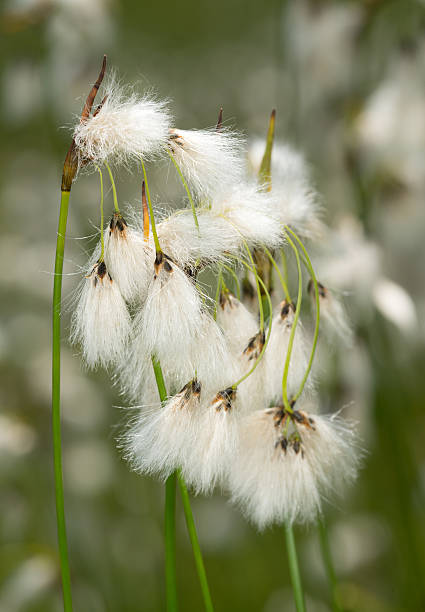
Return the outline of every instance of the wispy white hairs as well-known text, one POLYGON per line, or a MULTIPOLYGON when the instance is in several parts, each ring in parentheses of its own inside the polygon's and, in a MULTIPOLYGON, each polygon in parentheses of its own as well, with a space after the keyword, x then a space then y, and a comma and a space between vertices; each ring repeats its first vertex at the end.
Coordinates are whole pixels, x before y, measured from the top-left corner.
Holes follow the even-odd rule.
POLYGON ((200 199, 209 199, 225 186, 232 185, 242 179, 245 173, 244 164, 244 142, 241 136, 229 130, 223 128, 219 131, 215 130, 188 130, 172 129, 170 133, 170 147, 176 161, 190 186, 200 199))
POLYGON ((357 471, 357 458, 355 438, 351 428, 337 417, 325 417, 297 411, 291 416, 282 408, 272 408, 256 412, 245 418, 241 426, 240 443, 236 457, 229 468, 229 484, 232 495, 232 501, 240 505, 245 515, 261 529, 273 523, 311 522, 316 519, 321 510, 321 500, 341 491, 341 485, 354 479, 357 471))
POLYGON ((84 359, 90 369, 101 365, 105 367, 119 363, 123 359, 130 331, 130 317, 124 300, 117 285, 110 275, 104 262, 96 263, 87 277, 83 281, 77 305, 72 317, 71 332, 71 341, 81 344, 84 359))
MULTIPOLYGON (((298 233, 305 236, 313 236, 321 232, 319 197, 312 184, 309 168, 303 156, 289 145, 281 143, 275 143, 273 148, 271 173, 272 179, 272 191, 276 199, 276 211, 282 224, 289 225, 298 233)), ((254 168, 259 168, 261 160, 265 147, 265 142, 261 140, 255 140, 251 145, 249 151, 249 158, 254 168)))
POLYGON ((153 267, 155 256, 151 245, 145 242, 142 234, 126 222, 123 216, 115 211, 108 226, 104 232, 105 254, 105 262, 112 276, 118 285, 125 300, 131 302, 135 300, 143 300, 146 295, 149 283, 153 274, 153 267))
POLYGON ((138 161, 140 156, 149 157, 163 150, 166 144, 171 123, 171 118, 165 102, 158 100, 153 94, 145 93, 141 98, 135 92, 128 92, 122 88, 112 79, 106 87, 106 99, 97 114, 76 126, 73 135, 81 160, 99 165, 105 162, 128 163, 138 161))

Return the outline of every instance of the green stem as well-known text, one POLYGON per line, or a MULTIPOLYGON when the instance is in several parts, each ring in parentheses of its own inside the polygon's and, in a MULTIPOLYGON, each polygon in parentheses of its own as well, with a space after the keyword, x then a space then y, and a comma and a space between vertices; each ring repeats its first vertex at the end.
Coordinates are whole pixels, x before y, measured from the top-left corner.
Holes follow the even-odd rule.
MULTIPOLYGON (((260 331, 264 331, 264 314, 263 303, 261 295, 260 282, 261 280, 257 273, 254 272, 257 290, 260 320, 260 331)), ((247 243, 242 238, 242 241, 247 252, 249 258, 251 262, 253 270, 256 270, 255 263, 247 243)), ((261 283, 264 288, 265 288, 264 283, 261 283)))
POLYGON ((291 301, 290 296, 287 284, 282 275, 278 265, 277 264, 271 253, 267 247, 263 246, 262 247, 262 248, 267 255, 270 261, 275 269, 277 273, 285 295, 285 298, 289 304, 291 301))
POLYGON ((300 314, 302 298, 302 275, 300 257, 296 246, 287 234, 286 239, 287 237, 288 242, 293 250, 296 257, 298 276, 298 292, 296 308, 293 322, 290 334, 284 368, 282 383, 282 388, 283 404, 288 412, 292 412, 292 409, 289 403, 287 395, 287 382, 288 378, 290 361, 291 357, 296 329, 300 314))
POLYGON ((213 607, 205 569, 197 534, 190 503, 189 495, 183 478, 178 471, 177 477, 182 499, 188 532, 192 546, 196 567, 204 601, 205 609, 208 612, 213 612, 213 607))
POLYGON ((218 276, 217 281, 217 285, 215 297, 214 316, 214 320, 218 319, 217 318, 217 310, 220 294, 221 289, 223 281, 221 264, 219 268, 218 276))
POLYGON ((145 165, 142 158, 140 158, 141 163, 144 177, 146 192, 147 199, 148 203, 150 217, 152 232, 157 253, 162 252, 159 241, 157 233, 155 220, 154 213, 152 205, 148 183, 146 170, 145 165))
POLYGON ((261 298, 260 283, 263 288, 266 296, 270 313, 270 317, 267 336, 263 347, 259 355, 250 370, 235 383, 231 387, 235 389, 254 372, 264 355, 269 341, 272 329, 272 305, 270 295, 262 279, 258 276, 255 264, 251 267, 247 262, 237 256, 228 254, 231 257, 244 265, 246 269, 252 272, 258 281, 257 286, 258 301, 261 302, 261 298))
MULTIPOLYGON (((175 612, 178 608, 177 589, 176 566, 176 532, 175 519, 176 497, 176 471, 167 478, 165 486, 165 516, 164 520, 165 528, 165 565, 166 587, 166 608, 168 612, 175 612)), ((152 356, 152 363, 161 404, 164 404, 167 400, 167 392, 162 370, 159 362, 155 356, 152 356)))
POLYGON ((194 219, 195 225, 199 231, 199 224, 196 212, 196 208, 189 188, 187 183, 182 172, 171 151, 167 148, 167 152, 175 167, 188 197, 194 219))
POLYGON ((61 191, 61 197, 54 274, 53 303, 52 313, 53 333, 52 358, 52 418, 53 440, 54 466, 55 492, 58 540, 60 559, 63 595, 64 612, 72 612, 71 586, 66 531, 61 449, 60 387, 61 327, 61 310, 62 278, 65 242, 70 193, 69 191, 61 191))
POLYGON ((285 524, 285 530, 286 542, 288 557, 290 574, 296 608, 297 612, 305 612, 305 604, 300 572, 299 567, 294 535, 292 526, 285 524))
POLYGON ((108 171, 112 187, 113 193, 113 198, 115 211, 120 214, 120 210, 118 205, 118 201, 116 188, 114 179, 110 167, 106 161, 105 165, 108 171))
POLYGON ((259 282, 263 288, 266 296, 270 314, 270 318, 269 322, 267 335, 263 346, 259 355, 258 356, 251 369, 235 383, 231 386, 234 390, 255 371, 263 357, 268 345, 272 329, 272 304, 271 300, 270 295, 264 283, 260 277, 258 277, 259 282))
MULTIPOLYGON (((283 247, 280 251, 281 255, 283 274, 283 277, 285 281, 286 287, 288 287, 288 268, 286 255, 284 250, 283 247)), ((290 301, 289 291, 288 290, 288 294, 289 298, 288 300, 290 303, 291 299, 290 301)))
POLYGON ((320 320, 320 297, 317 279, 309 256, 302 242, 296 234, 286 225, 286 231, 291 233, 291 234, 298 243, 304 254, 305 264, 309 272, 313 282, 315 291, 316 317, 314 334, 312 347, 308 364, 303 378, 298 391, 293 399, 296 401, 300 396, 303 390, 311 370, 317 346, 320 320))
POLYGON ((318 524, 318 528, 321 552, 324 562, 332 596, 332 606, 333 612, 342 612, 342 608, 339 602, 337 580, 335 570, 333 564, 327 529, 323 520, 319 520, 318 524))
POLYGON ((101 251, 100 256, 98 262, 102 262, 104 258, 104 229, 103 231, 104 225, 104 199, 103 178, 102 173, 99 167, 97 167, 97 171, 99 172, 100 182, 101 197, 100 206, 101 219, 100 224, 100 233, 101 251))
POLYGON ((239 301, 240 299, 241 293, 239 280, 236 274, 233 269, 229 266, 223 263, 221 265, 224 269, 228 271, 229 273, 233 278, 235 282, 236 294, 236 295, 239 301))
POLYGON ((167 479, 165 485, 165 560, 166 586, 166 606, 167 612, 176 612, 178 609, 177 586, 176 567, 176 527, 175 520, 176 498, 176 472, 173 472, 167 479))
MULTIPOLYGON (((209 612, 213 610, 207 579, 195 526, 188 493, 184 480, 180 473, 175 472, 168 477, 166 484, 165 519, 166 572, 166 592, 167 612, 173 612, 177 610, 176 556, 175 535, 176 480, 178 480, 182 497, 187 526, 192 547, 206 610, 209 612)), ((166 401, 168 396, 160 363, 156 357, 152 355, 152 363, 160 399, 163 405, 166 401)))

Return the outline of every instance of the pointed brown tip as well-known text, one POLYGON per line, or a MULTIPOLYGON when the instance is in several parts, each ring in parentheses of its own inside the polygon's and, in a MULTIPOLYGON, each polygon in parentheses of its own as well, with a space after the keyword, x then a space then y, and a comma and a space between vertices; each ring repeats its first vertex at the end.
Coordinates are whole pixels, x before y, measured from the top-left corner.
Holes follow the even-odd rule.
POLYGON ((218 131, 220 131, 222 127, 223 119, 223 107, 220 107, 217 124, 216 129, 218 131))
POLYGON ((271 113, 271 117, 273 120, 276 116, 276 109, 272 109, 271 113))
POLYGON ((81 116, 81 120, 82 122, 88 119, 93 106, 94 101, 96 96, 104 77, 106 68, 107 57, 105 54, 103 57, 102 66, 99 75, 90 92, 86 100, 81 116))

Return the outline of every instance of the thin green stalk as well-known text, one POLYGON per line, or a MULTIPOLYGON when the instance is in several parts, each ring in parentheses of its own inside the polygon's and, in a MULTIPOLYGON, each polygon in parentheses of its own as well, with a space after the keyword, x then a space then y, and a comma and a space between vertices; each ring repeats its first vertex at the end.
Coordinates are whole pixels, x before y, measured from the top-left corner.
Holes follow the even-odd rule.
POLYGON ((220 265, 229 272, 229 273, 233 278, 235 282, 236 294, 236 295, 239 301, 240 299, 241 293, 239 280, 236 274, 233 269, 229 266, 223 263, 220 265))
POLYGON ((196 209, 190 190, 181 170, 172 153, 167 146, 166 150, 176 169, 185 190, 187 194, 189 202, 190 203, 195 224, 199 231, 199 224, 197 216, 196 209))
MULTIPOLYGON (((288 268, 286 254, 283 248, 280 251, 281 255, 283 274, 283 278, 284 276, 286 286, 288 286, 288 268)), ((290 297, 289 300, 290 302, 290 297)))
POLYGON ((272 329, 272 304, 271 300, 270 295, 264 283, 259 276, 258 279, 265 292, 269 309, 270 314, 270 318, 269 322, 267 335, 263 346, 260 352, 251 369, 235 383, 231 386, 234 390, 255 371, 263 357, 267 347, 270 337, 272 329))
POLYGON ((70 191, 61 191, 61 198, 57 239, 54 275, 52 318, 53 328, 52 361, 52 418, 54 465, 55 493, 58 540, 60 559, 64 608, 64 612, 72 612, 71 586, 66 531, 61 450, 60 386, 61 328, 61 309, 62 279, 65 241, 70 191))
POLYGON ((319 520, 318 525, 319 538, 321 551, 325 566, 331 592, 332 596, 332 606, 333 612, 343 612, 343 609, 339 603, 337 579, 333 563, 327 528, 323 520, 319 520))
MULTIPOLYGON (((178 608, 176 566, 176 530, 175 519, 176 497, 176 471, 167 478, 165 486, 165 515, 164 519, 165 529, 165 565, 166 587, 166 608, 168 612, 176 612, 178 608)), ((160 400, 163 405, 167 399, 167 393, 164 378, 160 364, 156 357, 152 356, 152 363, 160 400)))
POLYGON ((320 297, 317 279, 309 256, 302 242, 296 234, 287 226, 285 228, 288 233, 289 231, 298 243, 304 254, 305 264, 309 272, 313 282, 315 291, 316 317, 314 334, 312 347, 309 360, 303 379, 297 392, 293 399, 296 401, 300 396, 303 390, 311 370, 317 346, 320 320, 320 297))
POLYGON ((154 213, 152 205, 148 183, 146 170, 145 165, 142 158, 140 158, 141 163, 144 177, 146 192, 147 199, 148 203, 150 218, 151 225, 154 242, 157 253, 161 253, 162 251, 157 234, 154 213))
POLYGON ((104 225, 104 199, 103 178, 102 173, 99 167, 96 168, 99 173, 100 181, 100 189, 101 193, 100 208, 101 217, 100 226, 100 233, 101 251, 100 256, 98 262, 102 262, 104 258, 104 229, 103 231, 104 225))
POLYGON ((177 477, 182 499, 188 532, 191 541, 196 567, 201 588, 204 601, 205 609, 208 612, 213 612, 213 606, 207 579, 205 568, 197 535, 196 529, 190 504, 189 496, 185 482, 180 472, 178 472, 177 477))
MULTIPOLYGON (((180 473, 175 472, 169 476, 166 482, 165 519, 166 572, 166 599, 168 612, 174 612, 178 609, 177 598, 176 564, 175 523, 176 491, 176 483, 178 479, 188 531, 191 542, 201 588, 204 599, 205 609, 209 612, 213 610, 207 579, 192 512, 190 505, 190 500, 184 480, 180 473)), ((161 366, 157 358, 152 355, 152 363, 160 399, 163 405, 166 401, 168 396, 161 366)))
POLYGON ((176 500, 176 472, 173 472, 167 479, 165 485, 165 554, 166 596, 166 608, 168 612, 176 612, 178 608, 176 565, 176 524, 175 520, 176 500))
MULTIPOLYGON (((260 326, 260 331, 264 331, 264 313, 262 297, 261 298, 260 282, 261 278, 255 272, 255 279, 257 288, 257 292, 259 297, 259 304, 260 326)), ((249 248, 245 240, 242 240, 253 268, 255 271, 255 263, 249 248)), ((262 284, 265 289, 265 286, 263 282, 262 284)))
POLYGON ((297 612, 305 612, 305 604, 303 591, 295 542, 292 526, 288 525, 284 525, 289 565, 290 574, 296 608, 297 612))
POLYGON ((270 261, 275 269, 277 273, 285 295, 285 298, 289 304, 291 301, 290 296, 287 284, 282 275, 278 265, 277 264, 271 253, 267 247, 263 246, 262 248, 267 255, 270 261))
POLYGON ((220 293, 223 281, 222 274, 222 269, 220 264, 218 275, 216 292, 215 297, 214 316, 214 320, 218 319, 217 318, 217 306, 219 301, 220 293))
POLYGON ((297 301, 294 318, 290 334, 284 368, 282 383, 282 388, 283 404, 288 412, 292 412, 292 409, 289 403, 287 395, 287 382, 290 362, 293 346, 296 329, 300 314, 302 298, 302 275, 300 257, 297 249, 294 243, 287 234, 287 240, 293 250, 296 257, 298 276, 298 292, 297 301))
POLYGON ((105 165, 108 171, 112 187, 113 193, 113 198, 115 211, 120 214, 120 210, 118 205, 118 201, 116 187, 114 179, 109 164, 105 161, 105 165))
POLYGON ((267 336, 266 336, 264 344, 260 353, 250 370, 235 383, 231 387, 235 389, 254 372, 263 357, 270 338, 272 327, 272 305, 270 295, 262 279, 257 274, 255 263, 252 267, 246 262, 237 256, 228 254, 229 256, 241 263, 250 271, 252 272, 258 281, 257 284, 257 293, 259 305, 261 302, 261 298, 260 283, 263 288, 266 296, 270 313, 270 319, 267 336))

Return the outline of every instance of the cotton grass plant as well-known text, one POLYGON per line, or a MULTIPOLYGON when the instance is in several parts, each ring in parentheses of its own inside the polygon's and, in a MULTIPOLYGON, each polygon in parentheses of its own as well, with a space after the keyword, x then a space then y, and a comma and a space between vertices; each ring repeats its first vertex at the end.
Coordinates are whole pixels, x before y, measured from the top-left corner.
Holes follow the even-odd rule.
MULTIPOLYGON (((106 57, 98 79, 89 94, 64 165, 55 270, 53 306, 53 431, 57 516, 65 611, 72 609, 62 483, 60 424, 60 325, 62 270, 69 198, 72 184, 79 172, 88 169, 98 173, 100 180, 100 236, 77 293, 71 326, 71 341, 78 347, 87 368, 106 368, 127 400, 136 407, 127 429, 119 438, 120 448, 134 470, 165 481, 166 609, 177 610, 175 530, 176 486, 178 482, 206 610, 213 607, 192 513, 187 486, 195 494, 208 494, 219 487, 260 531, 277 522, 285 527, 291 576, 297 611, 306 609, 292 528, 294 523, 314 523, 321 519, 323 500, 327 500, 355 478, 358 464, 357 442, 353 429, 339 414, 321 415, 312 371, 322 315, 339 338, 349 341, 351 334, 342 305, 317 279, 302 237, 313 243, 321 236, 320 204, 302 156, 286 145, 273 146, 275 113, 271 116, 267 140, 248 147, 243 135, 223 127, 221 114, 214 130, 182 130, 175 127, 168 105, 150 93, 140 96, 121 87, 114 78, 107 80, 100 105, 93 106, 105 75, 106 57), (167 216, 153 208, 145 163, 170 158, 189 204, 167 216), (141 172, 141 208, 122 215, 111 167, 134 166, 141 172), (113 188, 114 211, 104 226, 104 170, 113 188), (207 292, 206 273, 215 275, 215 289, 207 292), (310 315, 301 307, 309 293, 312 299, 310 315), (291 273, 294 261, 296 283, 291 273)), ((322 540, 326 546, 326 533, 321 525, 322 540)), ((329 554, 326 565, 333 574, 329 554)))

